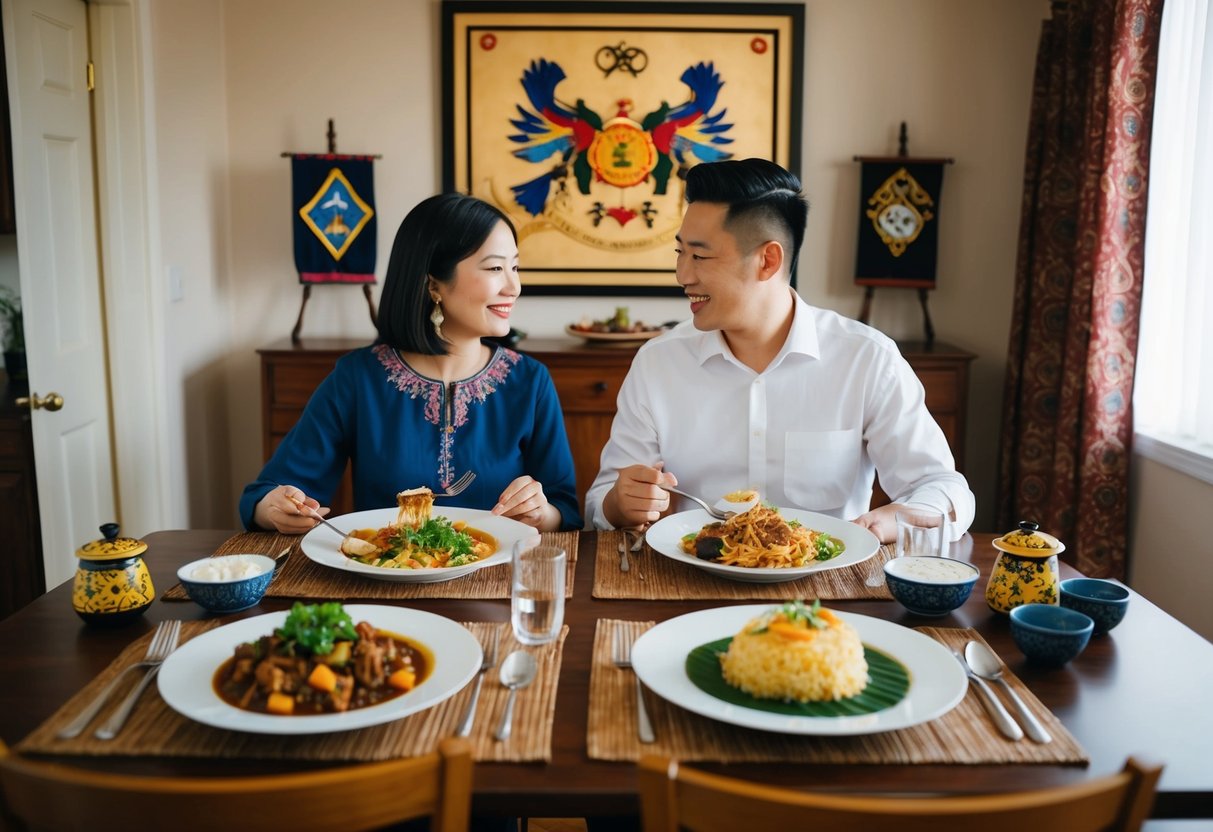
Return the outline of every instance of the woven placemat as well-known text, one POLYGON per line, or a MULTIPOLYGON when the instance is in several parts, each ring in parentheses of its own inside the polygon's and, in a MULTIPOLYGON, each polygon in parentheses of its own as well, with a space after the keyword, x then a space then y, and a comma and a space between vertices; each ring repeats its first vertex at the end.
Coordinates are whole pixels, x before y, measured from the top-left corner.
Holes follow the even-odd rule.
MULTIPOLYGON (((455 599, 509 599, 511 574, 508 562, 477 570, 463 577, 436 583, 411 583, 373 579, 317 564, 299 550, 300 537, 261 532, 246 532, 232 536, 215 550, 214 556, 236 553, 266 554, 273 557, 289 547, 293 549, 268 588, 266 597, 277 598, 320 600, 455 599)), ((572 596, 578 546, 578 532, 550 532, 540 535, 544 544, 562 546, 567 551, 566 598, 572 596)), ((176 584, 161 596, 164 601, 187 601, 188 597, 180 584, 176 584)))
POLYGON ((786 600, 793 597, 826 600, 892 600, 883 577, 883 564, 894 557, 893 546, 883 546, 868 560, 850 567, 826 570, 795 581, 762 584, 729 580, 690 565, 678 562, 652 549, 646 544, 638 551, 629 553, 629 572, 621 572, 619 546, 625 534, 620 531, 598 531, 592 597, 606 599, 684 600, 786 600))
MULTIPOLYGON (((748 729, 708 719, 670 704, 646 689, 646 703, 656 736, 656 743, 641 744, 637 736, 637 711, 633 673, 616 668, 611 659, 612 636, 616 627, 625 627, 634 638, 653 626, 653 622, 633 622, 599 619, 593 650, 586 750, 591 759, 635 761, 644 753, 664 754, 685 761, 880 764, 1088 764, 1089 758, 1073 736, 1016 676, 1008 673, 1008 681, 1055 739, 1044 745, 1026 740, 1011 742, 999 734, 971 687, 960 704, 942 718, 906 729, 859 736, 800 736, 748 729)), ((918 630, 949 647, 962 648, 968 640, 984 641, 975 630, 923 627, 918 630)))
MULTIPOLYGON (((327 761, 377 761, 430 753, 442 738, 452 736, 472 692, 474 681, 454 696, 429 709, 387 724, 355 730, 322 734, 280 736, 229 731, 194 722, 167 707, 154 684, 143 695, 122 732, 112 741, 97 740, 92 733, 139 678, 135 672, 122 684, 83 736, 58 740, 55 733, 86 705, 116 674, 144 657, 151 636, 149 632, 126 648, 116 661, 16 746, 20 752, 68 755, 280 759, 327 761)), ((492 736, 509 692, 499 681, 497 667, 486 672, 471 736, 476 761, 550 761, 553 717, 566 625, 555 643, 529 649, 539 662, 536 681, 518 693, 511 738, 501 743, 492 736)), ((463 623, 484 644, 489 644, 495 633, 499 638, 498 660, 519 648, 509 623, 463 623)), ((183 623, 182 642, 218 625, 217 621, 183 623)))

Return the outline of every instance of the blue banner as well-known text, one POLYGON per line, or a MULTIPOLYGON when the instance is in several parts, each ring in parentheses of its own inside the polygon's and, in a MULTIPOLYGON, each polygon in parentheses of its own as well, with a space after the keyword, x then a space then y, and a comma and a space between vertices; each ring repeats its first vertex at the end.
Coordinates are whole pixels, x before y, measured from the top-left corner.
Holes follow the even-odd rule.
POLYGON ((292 157, 292 175, 295 263, 302 283, 374 283, 377 248, 377 224, 374 203, 372 157, 358 156, 298 154, 292 157))

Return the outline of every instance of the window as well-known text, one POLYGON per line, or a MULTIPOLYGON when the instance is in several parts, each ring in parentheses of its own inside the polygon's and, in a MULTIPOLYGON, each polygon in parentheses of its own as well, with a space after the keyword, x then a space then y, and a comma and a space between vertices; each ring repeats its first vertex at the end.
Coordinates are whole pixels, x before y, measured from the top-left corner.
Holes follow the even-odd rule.
POLYGON ((1137 451, 1145 455, 1213 484, 1213 233, 1213 83, 1213 16, 1209 15, 1208 0, 1167 0, 1163 12, 1151 150, 1142 309, 1134 401, 1137 451))

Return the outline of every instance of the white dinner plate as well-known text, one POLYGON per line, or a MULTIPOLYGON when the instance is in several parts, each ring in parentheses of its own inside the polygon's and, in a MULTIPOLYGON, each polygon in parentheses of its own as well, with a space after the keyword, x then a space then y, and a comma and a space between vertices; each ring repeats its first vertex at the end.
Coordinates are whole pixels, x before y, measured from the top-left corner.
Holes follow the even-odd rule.
POLYGON ((429 676, 407 693, 373 706, 332 714, 288 716, 255 713, 237 708, 222 700, 213 688, 213 676, 223 662, 232 657, 235 646, 270 634, 285 621, 289 611, 279 611, 233 622, 195 637, 170 654, 162 666, 157 679, 162 699, 174 710, 192 720, 218 728, 264 734, 312 734, 351 730, 393 721, 438 704, 461 690, 478 671, 483 657, 480 643, 466 628, 456 622, 434 614, 409 608, 375 605, 345 605, 345 609, 356 624, 363 621, 426 646, 433 656, 434 665, 429 676))
MULTIPOLYGON (((498 550, 488 557, 463 566, 426 569, 395 569, 368 565, 351 559, 340 551, 341 536, 324 525, 318 525, 305 535, 301 543, 302 550, 307 557, 318 564, 382 580, 415 583, 442 582, 463 576, 479 569, 511 562, 513 543, 539 535, 535 528, 514 520, 495 515, 488 511, 456 507, 435 506, 433 516, 466 521, 468 525, 492 535, 498 542, 498 550)), ((365 528, 380 529, 397 520, 398 507, 356 512, 329 519, 334 526, 348 533, 365 528)))
POLYGON ((936 719, 951 710, 964 698, 968 680, 956 659, 941 643, 911 629, 876 618, 833 610, 839 617, 855 628, 864 644, 892 656, 907 668, 910 684, 906 697, 895 706, 875 713, 856 716, 812 717, 779 714, 727 703, 710 695, 692 683, 686 672, 686 658, 694 648, 722 638, 734 636, 749 621, 773 607, 769 604, 725 607, 689 613, 657 624, 635 641, 632 653, 633 668, 639 679, 657 695, 675 705, 714 720, 760 730, 803 735, 858 735, 899 729, 936 719))
POLYGON ((700 559, 683 551, 680 546, 683 536, 690 533, 698 533, 703 526, 716 520, 703 510, 698 509, 676 513, 659 520, 646 532, 646 541, 651 548, 670 558, 736 581, 759 583, 770 583, 796 580, 814 572, 849 567, 867 560, 879 550, 879 541, 870 531, 855 524, 826 515, 792 508, 779 508, 780 513, 786 520, 797 520, 808 528, 826 533, 843 541, 845 549, 839 556, 827 561, 814 561, 805 566, 784 568, 732 566, 700 559))

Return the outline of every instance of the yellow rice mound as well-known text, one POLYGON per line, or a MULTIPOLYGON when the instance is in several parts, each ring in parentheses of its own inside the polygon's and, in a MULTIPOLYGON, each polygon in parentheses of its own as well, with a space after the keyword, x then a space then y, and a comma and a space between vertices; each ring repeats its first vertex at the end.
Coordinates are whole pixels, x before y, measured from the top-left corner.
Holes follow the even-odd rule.
POLYGON ((733 639, 727 652, 720 657, 725 681, 757 698, 806 702, 836 700, 854 696, 867 687, 868 669, 861 640, 857 632, 827 609, 816 611, 817 626, 800 616, 789 616, 777 609, 749 622, 733 639))

